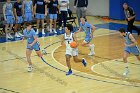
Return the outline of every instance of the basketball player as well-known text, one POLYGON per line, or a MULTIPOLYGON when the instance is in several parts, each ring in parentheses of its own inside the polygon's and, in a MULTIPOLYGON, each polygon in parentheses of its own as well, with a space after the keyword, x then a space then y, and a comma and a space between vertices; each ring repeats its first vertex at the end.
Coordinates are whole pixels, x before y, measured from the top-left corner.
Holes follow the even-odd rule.
POLYGON ((94 44, 91 44, 91 41, 93 37, 93 33, 96 29, 96 27, 92 25, 85 21, 85 18, 82 17, 80 20, 81 20, 80 24, 80 28, 79 29, 76 33, 81 32, 79 31, 84 31, 86 35, 84 41, 82 42, 82 46, 87 47, 89 47, 90 51, 91 52, 87 55, 91 56, 95 54, 94 49, 94 44))
POLYGON ((125 76, 129 73, 128 64, 127 58, 130 53, 131 53, 136 56, 139 61, 140 61, 140 53, 139 49, 137 45, 137 43, 135 39, 131 33, 130 32, 126 32, 124 28, 120 28, 122 29, 119 29, 120 35, 124 37, 125 41, 125 47, 123 60, 124 60, 126 71, 122 74, 125 76))
POLYGON ((19 33, 18 29, 20 28, 22 23, 23 23, 23 19, 22 16, 23 18, 22 11, 22 2, 19 0, 17 0, 14 4, 14 12, 16 24, 15 25, 15 30, 16 34, 15 32, 15 37, 20 37, 24 36, 20 33, 19 33))
POLYGON ((78 48, 72 48, 70 47, 70 43, 74 41, 77 42, 77 40, 75 34, 74 34, 70 31, 73 31, 73 26, 69 24, 67 26, 66 24, 65 33, 62 40, 61 45, 64 45, 64 41, 65 41, 66 47, 66 53, 65 58, 66 56, 66 61, 69 71, 65 74, 68 75, 72 74, 72 72, 70 63, 70 59, 73 55, 73 60, 76 62, 82 62, 82 63, 85 67, 87 64, 85 59, 84 58, 80 59, 78 57, 78 48))
POLYGON ((33 4, 31 0, 24 0, 22 4, 23 11, 24 23, 24 27, 27 22, 31 22, 33 17, 33 4))
POLYGON ((6 0, 8 1, 4 4, 3 9, 4 20, 6 21, 5 29, 6 33, 6 38, 9 39, 13 39, 12 35, 11 37, 11 32, 13 25, 14 21, 13 8, 12 4, 10 0, 6 0), (9 28, 9 32, 8 30, 9 28), (10 26, 9 27, 9 25, 10 25, 10 26))
POLYGON ((43 59, 42 55, 43 56, 40 51, 40 46, 38 41, 37 40, 36 32, 35 32, 33 28, 32 30, 32 26, 31 23, 26 23, 26 27, 23 31, 24 36, 22 40, 27 39, 27 46, 26 53, 27 61, 29 65, 28 68, 28 72, 31 72, 32 70, 32 68, 31 55, 33 48, 35 50, 38 56, 42 59, 43 59))

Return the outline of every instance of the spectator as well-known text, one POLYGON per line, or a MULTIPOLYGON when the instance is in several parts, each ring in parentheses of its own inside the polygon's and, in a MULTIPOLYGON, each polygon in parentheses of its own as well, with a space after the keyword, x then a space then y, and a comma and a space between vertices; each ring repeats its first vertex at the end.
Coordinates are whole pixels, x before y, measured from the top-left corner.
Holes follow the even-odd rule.
POLYGON ((16 24, 15 25, 15 30, 16 34, 15 32, 15 37, 20 37, 24 36, 20 33, 19 34, 19 29, 17 28, 20 28, 22 23, 23 23, 23 20, 22 15, 23 17, 22 12, 22 2, 19 0, 17 0, 14 4, 14 12, 16 24))
POLYGON ((6 34, 6 38, 9 39, 13 39, 12 35, 11 37, 11 32, 10 32, 12 29, 14 21, 13 8, 13 6, 10 0, 7 0, 5 4, 3 6, 3 11, 4 19, 6 22, 5 28, 6 34), (10 28, 9 26, 10 24, 10 28), (9 32, 8 30, 9 28, 9 32))
POLYGON ((76 13, 77 13, 78 21, 79 27, 80 25, 80 18, 83 17, 86 19, 86 12, 88 4, 88 0, 75 0, 74 4, 74 8, 77 8, 76 13))
POLYGON ((24 27, 27 22, 31 22, 33 17, 33 2, 30 0, 24 0, 22 4, 23 11, 24 23, 24 27))
POLYGON ((59 26, 60 26, 59 30, 62 30, 62 20, 64 24, 64 29, 66 27, 67 19, 67 15, 69 4, 69 0, 58 0, 59 4, 59 11, 60 15, 59 26))
POLYGON ((136 30, 138 33, 138 37, 140 34, 140 28, 138 28, 132 24, 134 23, 136 14, 135 14, 133 9, 130 7, 129 7, 127 3, 124 3, 123 5, 124 11, 126 18, 126 19, 128 23, 128 27, 127 28, 130 33, 132 33, 132 30, 136 30))
POLYGON ((58 33, 56 31, 56 23, 58 10, 58 1, 56 0, 50 0, 49 5, 48 3, 49 8, 49 12, 50 22, 50 32, 52 32, 52 28, 53 22, 54 20, 54 30, 53 28, 54 33, 58 33))
POLYGON ((44 22, 45 16, 46 16, 48 11, 47 10, 47 6, 44 0, 35 0, 34 13, 35 17, 36 15, 37 23, 37 29, 36 34, 40 33, 39 32, 39 25, 41 21, 42 27, 42 35, 45 35, 44 28, 44 22))

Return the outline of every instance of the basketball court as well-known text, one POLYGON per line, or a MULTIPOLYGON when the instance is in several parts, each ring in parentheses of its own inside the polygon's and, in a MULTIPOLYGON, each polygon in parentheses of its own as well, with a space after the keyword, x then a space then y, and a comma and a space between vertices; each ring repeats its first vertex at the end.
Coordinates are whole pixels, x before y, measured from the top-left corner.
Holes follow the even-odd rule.
MULTIPOLYGON (((123 53, 124 43, 123 39, 115 29, 120 26, 127 24, 125 21, 105 21, 101 19, 100 20, 96 17, 89 16, 88 19, 90 23, 96 25, 97 29, 94 34, 94 38, 92 42, 94 42, 96 55, 94 56, 89 56, 87 55, 89 52, 87 48, 79 46, 79 57, 84 57, 87 61, 87 67, 83 67, 80 63, 75 63, 71 59, 72 70, 73 68, 73 74, 69 76, 65 75, 67 68, 65 60, 65 47, 60 46, 60 39, 62 35, 55 35, 46 37, 42 37, 38 39, 40 43, 41 49, 42 49, 48 46, 46 49, 47 53, 44 57, 47 63, 45 63, 39 58, 33 50, 32 54, 33 70, 31 73, 27 72, 27 63, 25 54, 26 48, 26 41, 23 42, 19 41, 14 41, 10 42, 0 43, 0 93, 59 93, 115 93, 140 93, 140 64, 135 57, 131 55, 128 59, 129 61, 130 73, 126 78, 122 75, 125 69, 122 58, 123 53), (115 27, 112 30, 112 25, 115 27)), ((77 35, 78 41, 80 43, 84 40, 84 33, 82 32, 77 35)), ((134 34, 134 35, 140 47, 140 37, 134 34)), ((136 22, 139 26, 140 22, 136 22)))

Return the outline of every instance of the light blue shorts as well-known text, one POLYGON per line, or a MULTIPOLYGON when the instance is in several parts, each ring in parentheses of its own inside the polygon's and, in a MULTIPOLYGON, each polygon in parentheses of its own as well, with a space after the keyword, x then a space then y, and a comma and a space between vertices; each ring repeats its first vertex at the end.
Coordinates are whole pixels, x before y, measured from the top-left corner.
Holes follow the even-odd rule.
POLYGON ((29 13, 25 13, 24 17, 24 21, 29 22, 33 21, 32 20, 32 13, 31 12, 29 13))
POLYGON ((135 56, 139 56, 140 54, 140 52, 138 46, 134 46, 132 47, 125 47, 125 51, 130 54, 131 53, 135 55, 135 56))
POLYGON ((45 19, 45 14, 42 14, 36 13, 36 19, 45 19))
POLYGON ((7 14, 6 19, 7 19, 6 22, 8 24, 13 24, 14 22, 14 17, 9 15, 9 17, 7 14))
POLYGON ((29 46, 29 44, 27 44, 27 49, 31 50, 35 49, 33 50, 38 51, 40 50, 40 46, 38 42, 36 43, 32 46, 29 46))
POLYGON ((57 20, 57 14, 49 14, 50 19, 55 20, 57 20))
POLYGON ((22 16, 18 16, 18 20, 16 22, 17 24, 21 24, 23 21, 23 20, 22 16))

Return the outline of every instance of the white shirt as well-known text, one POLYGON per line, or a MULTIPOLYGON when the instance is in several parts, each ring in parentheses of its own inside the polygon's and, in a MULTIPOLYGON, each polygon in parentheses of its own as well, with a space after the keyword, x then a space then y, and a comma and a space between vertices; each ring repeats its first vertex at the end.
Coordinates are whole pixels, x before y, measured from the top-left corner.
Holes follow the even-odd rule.
POLYGON ((60 11, 68 11, 69 4, 69 0, 58 0, 60 7, 60 11))

